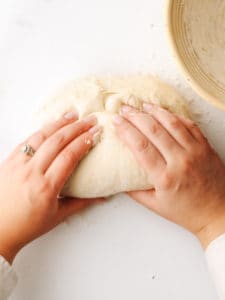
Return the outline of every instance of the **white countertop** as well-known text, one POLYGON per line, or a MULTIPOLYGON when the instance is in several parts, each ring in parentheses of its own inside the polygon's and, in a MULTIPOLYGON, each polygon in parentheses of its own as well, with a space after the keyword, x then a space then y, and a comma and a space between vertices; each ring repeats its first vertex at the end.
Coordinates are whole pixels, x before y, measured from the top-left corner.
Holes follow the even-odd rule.
MULTIPOLYGON (((225 161, 225 112, 219 111, 200 99, 185 82, 178 69, 172 56, 165 36, 164 19, 164 0, 158 0, 42 0, 0 0, 0 104, 1 149, 0 158, 4 158, 12 148, 30 132, 33 113, 44 99, 50 96, 65 81, 81 75, 91 74, 148 72, 159 75, 179 88, 191 103, 194 110, 198 112, 202 127, 225 161)), ((138 205, 125 196, 118 196, 102 206, 93 208, 61 225, 53 231, 25 248, 16 259, 15 265, 20 281, 11 300, 57 300, 61 299, 92 300, 112 300, 116 299, 143 300, 151 299, 160 300, 170 299, 175 300, 216 300, 216 294, 207 270, 202 249, 194 237, 182 229, 162 219, 138 205)))

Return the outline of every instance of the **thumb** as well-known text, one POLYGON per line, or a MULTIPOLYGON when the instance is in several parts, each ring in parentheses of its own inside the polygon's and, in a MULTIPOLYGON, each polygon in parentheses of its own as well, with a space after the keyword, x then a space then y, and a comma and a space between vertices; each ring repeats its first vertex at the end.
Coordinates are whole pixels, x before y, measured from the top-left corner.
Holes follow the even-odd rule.
POLYGON ((60 200, 62 202, 59 204, 58 215, 59 222, 63 221, 66 218, 78 212, 83 210, 91 205, 98 204, 98 203, 102 203, 106 200, 103 198, 84 199, 74 198, 64 198, 60 200))
POLYGON ((141 204, 150 209, 154 211, 156 211, 156 194, 155 189, 150 189, 152 190, 142 191, 136 191, 128 192, 128 195, 136 201, 141 204))

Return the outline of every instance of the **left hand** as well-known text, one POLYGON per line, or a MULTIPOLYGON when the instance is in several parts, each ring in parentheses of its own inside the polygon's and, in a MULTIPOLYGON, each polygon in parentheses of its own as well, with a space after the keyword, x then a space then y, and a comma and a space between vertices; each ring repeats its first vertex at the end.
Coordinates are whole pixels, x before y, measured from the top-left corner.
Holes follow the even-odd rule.
POLYGON ((79 199, 59 198, 60 191, 78 163, 95 144, 95 138, 101 133, 95 117, 90 117, 80 121, 77 120, 77 117, 72 111, 56 121, 47 125, 30 137, 15 149, 11 155, 1 164, 0 169, 0 255, 4 256, 7 260, 11 263, 19 250, 28 243, 38 237, 47 232, 64 220, 65 218, 90 205, 102 201, 99 199, 79 199), (33 157, 21 152, 21 147, 25 144, 30 144, 36 151, 33 157))

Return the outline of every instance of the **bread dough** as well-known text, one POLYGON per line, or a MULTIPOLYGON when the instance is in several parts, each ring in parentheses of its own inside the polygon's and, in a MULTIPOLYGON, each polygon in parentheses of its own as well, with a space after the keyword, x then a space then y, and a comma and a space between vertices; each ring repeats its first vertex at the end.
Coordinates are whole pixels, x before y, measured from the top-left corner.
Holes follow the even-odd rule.
POLYGON ((138 76, 116 77, 90 77, 70 82, 52 99, 41 109, 40 114, 43 124, 47 121, 58 119, 61 115, 75 108, 79 113, 80 119, 90 114, 96 114, 99 124, 103 126, 103 131, 100 142, 92 149, 80 163, 63 188, 62 195, 84 198, 88 198, 107 196, 126 191, 147 189, 152 187, 145 170, 139 165, 131 152, 116 135, 111 119, 114 114, 119 112, 121 104, 128 104, 138 109, 142 109, 142 101, 158 104, 172 112, 187 116, 189 115, 187 107, 183 98, 176 92, 174 88, 149 75, 136 75, 138 76))

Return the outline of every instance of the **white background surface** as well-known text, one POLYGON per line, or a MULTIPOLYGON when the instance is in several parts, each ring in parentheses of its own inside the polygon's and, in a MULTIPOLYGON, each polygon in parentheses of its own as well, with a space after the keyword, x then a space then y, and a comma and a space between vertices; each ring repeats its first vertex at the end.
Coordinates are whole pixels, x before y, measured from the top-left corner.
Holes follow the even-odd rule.
MULTIPOLYGON (((64 81, 81 75, 92 74, 145 72, 158 74, 179 88, 191 103, 193 109, 198 112, 201 125, 215 147, 225 160, 225 127, 224 114, 200 99, 185 82, 178 69, 172 56, 165 36, 164 1, 160 0, 45 0, 0 0, 0 95, 1 159, 5 157, 12 148, 31 131, 32 115, 42 100, 50 96, 64 81)), ((102 206, 93 208, 86 212, 69 220, 44 237, 34 242, 23 250, 16 259, 15 266, 20 279, 17 287, 11 300, 43 300, 74 299, 78 300, 147 299, 162 300, 166 299, 181 300, 216 300, 216 294, 206 268, 203 251, 194 237, 182 229, 156 216, 124 196, 118 196, 102 206)))

